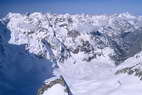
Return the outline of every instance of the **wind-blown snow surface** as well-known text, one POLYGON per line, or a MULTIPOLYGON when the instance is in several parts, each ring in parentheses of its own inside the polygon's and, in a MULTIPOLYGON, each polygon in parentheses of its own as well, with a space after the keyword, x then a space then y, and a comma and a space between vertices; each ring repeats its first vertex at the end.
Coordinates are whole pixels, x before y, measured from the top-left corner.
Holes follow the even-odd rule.
MULTIPOLYGON (((1 50, 0 54, 1 72, 0 85, 1 89, 0 92, 6 95, 11 95, 8 93, 13 93, 19 95, 35 95, 32 90, 32 88, 36 89, 43 80, 48 78, 54 75, 62 75, 64 78, 73 95, 137 95, 141 95, 142 91, 142 83, 139 78, 134 75, 128 75, 127 73, 115 74, 119 70, 126 68, 130 66, 134 66, 139 63, 135 68, 141 69, 141 57, 137 60, 136 56, 141 54, 142 38, 142 17, 134 16, 127 13, 122 14, 106 15, 93 16, 89 15, 72 15, 66 14, 62 15, 37 13, 27 14, 9 13, 6 17, 1 20, 0 48, 1 50), (9 35, 5 33, 10 33, 10 37, 9 35)), ((51 93, 57 90, 63 92, 62 86, 56 84, 45 92, 44 95, 50 95, 57 93, 51 93)))

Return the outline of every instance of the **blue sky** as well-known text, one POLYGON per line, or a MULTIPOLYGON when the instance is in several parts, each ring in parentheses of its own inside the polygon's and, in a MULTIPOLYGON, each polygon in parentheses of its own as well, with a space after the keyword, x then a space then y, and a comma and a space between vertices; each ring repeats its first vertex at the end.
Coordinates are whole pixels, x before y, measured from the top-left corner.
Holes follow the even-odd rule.
POLYGON ((96 14, 109 14, 118 13, 127 12, 131 13, 135 15, 142 15, 142 0, 0 0, 0 15, 5 15, 9 12, 18 12, 23 13, 28 12, 32 12, 36 11, 41 12, 60 13, 74 13, 72 14, 79 13, 96 14))

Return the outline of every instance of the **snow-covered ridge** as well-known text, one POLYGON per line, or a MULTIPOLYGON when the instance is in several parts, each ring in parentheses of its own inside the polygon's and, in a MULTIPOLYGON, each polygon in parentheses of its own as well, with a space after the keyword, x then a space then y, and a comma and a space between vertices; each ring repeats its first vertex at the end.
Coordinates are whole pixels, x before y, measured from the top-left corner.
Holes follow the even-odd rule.
POLYGON ((49 13, 45 14, 39 13, 25 14, 13 13, 9 13, 3 20, 9 21, 8 22, 6 26, 11 32, 11 38, 9 42, 10 43, 19 45, 22 44, 26 44, 26 49, 30 51, 29 52, 33 53, 42 57, 46 57, 48 59, 58 59, 62 60, 61 57, 70 56, 71 51, 74 54, 80 51, 84 52, 84 50, 88 52, 89 52, 91 57, 86 60, 89 60, 99 54, 101 54, 101 52, 104 48, 108 48, 108 47, 114 51, 114 52, 110 55, 113 60, 115 60, 116 65, 128 58, 139 52, 141 50, 141 46, 140 45, 142 37, 141 38, 142 24, 142 17, 140 16, 135 16, 131 15, 128 13, 109 15, 93 15, 95 16, 89 15, 74 15, 66 14, 62 15, 50 14, 49 13), (64 54, 62 53, 61 55, 61 52, 64 48, 64 54), (86 46, 88 50, 85 50, 85 44, 86 46), (93 53, 90 52, 95 52, 93 53))

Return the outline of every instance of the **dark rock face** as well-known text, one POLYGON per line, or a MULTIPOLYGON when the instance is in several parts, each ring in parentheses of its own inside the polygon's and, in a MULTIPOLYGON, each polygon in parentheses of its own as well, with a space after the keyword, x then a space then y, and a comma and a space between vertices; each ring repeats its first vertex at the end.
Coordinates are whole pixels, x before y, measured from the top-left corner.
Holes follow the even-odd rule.
POLYGON ((118 75, 118 74, 125 74, 125 73, 129 75, 132 75, 133 74, 135 76, 138 77, 139 79, 142 80, 142 70, 139 68, 138 67, 142 67, 138 65, 141 65, 141 63, 139 63, 135 65, 130 67, 126 67, 122 69, 117 71, 117 72, 115 72, 116 75, 118 75), (138 67, 137 66, 138 66, 138 67))
POLYGON ((79 31, 73 30, 72 31, 68 31, 67 36, 68 34, 68 37, 76 38, 77 37, 80 35, 79 31))
POLYGON ((43 95, 45 91, 49 90, 51 88, 55 85, 57 84, 61 84, 64 88, 65 87, 64 91, 69 95, 73 95, 70 90, 70 89, 66 83, 63 77, 60 77, 55 79, 51 81, 50 81, 47 83, 43 84, 41 88, 38 90, 38 94, 36 95, 43 95))
POLYGON ((123 34, 118 37, 116 41, 112 39, 110 41, 110 46, 114 49, 115 53, 115 54, 116 55, 111 57, 116 61, 116 64, 119 64, 123 61, 130 57, 134 56, 134 55, 142 50, 142 30, 136 30, 136 31, 124 34, 126 35, 122 37, 123 34))

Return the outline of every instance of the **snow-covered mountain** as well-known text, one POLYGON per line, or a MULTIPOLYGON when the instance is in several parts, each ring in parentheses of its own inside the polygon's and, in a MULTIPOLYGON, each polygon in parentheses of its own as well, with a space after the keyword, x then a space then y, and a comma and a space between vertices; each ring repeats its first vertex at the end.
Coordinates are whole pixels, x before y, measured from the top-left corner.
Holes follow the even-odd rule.
MULTIPOLYGON (((21 93, 26 91, 26 90, 37 89, 42 81, 46 79, 45 84, 39 91, 40 95, 55 95, 54 91, 55 92, 67 95, 133 95, 135 92, 135 95, 139 95, 142 93, 141 72, 141 59, 142 37, 142 16, 133 16, 128 13, 109 15, 89 15, 81 14, 83 15, 57 14, 51 14, 33 13, 29 14, 9 13, 6 17, 0 20, 0 58, 1 56, 0 63, 1 67, 0 72, 3 77, 0 82, 0 88, 5 89, 0 92, 4 93, 4 94, 10 90, 10 93, 21 93), (53 76, 58 78, 49 81, 49 77, 52 78, 53 76), (20 91, 15 92, 17 88, 20 88, 20 91), (31 88, 28 88, 30 84, 31 88)), ((22 95, 36 95, 31 93, 25 93, 22 95)))

